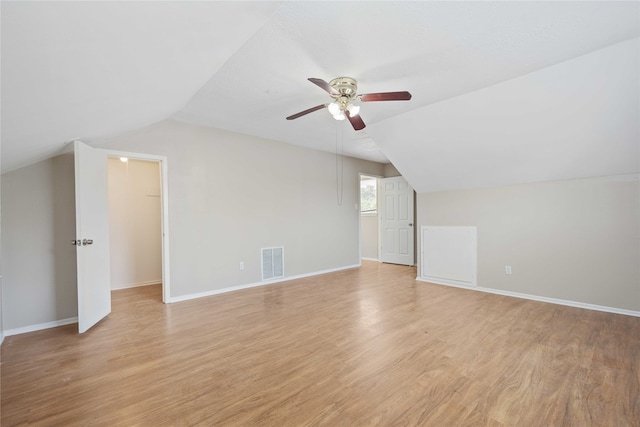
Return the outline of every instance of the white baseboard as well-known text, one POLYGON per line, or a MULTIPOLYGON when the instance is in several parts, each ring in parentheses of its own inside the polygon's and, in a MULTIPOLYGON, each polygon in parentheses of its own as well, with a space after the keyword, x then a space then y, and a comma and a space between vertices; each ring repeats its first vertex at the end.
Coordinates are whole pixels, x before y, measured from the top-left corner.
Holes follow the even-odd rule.
POLYGON ((430 280, 420 277, 416 277, 416 280, 428 283, 461 288, 471 290, 500 295, 549 303, 598 311, 631 316, 640 317, 640 311, 636 311, 612 307, 567 300, 546 297, 521 293, 474 286, 455 284, 450 282, 430 280))
POLYGON ((61 326, 75 323, 79 322, 77 316, 72 318, 62 319, 60 320, 22 327, 18 328, 10 329, 4 331, 4 336, 9 336, 21 334, 41 330, 61 326))
POLYGON ((380 262, 379 261, 379 259, 377 258, 361 257, 361 260, 370 261, 380 262))
POLYGON ((204 297, 250 288, 268 285, 281 282, 304 278, 348 269, 360 267, 362 265, 356 264, 352 265, 325 270, 309 273, 281 278, 265 281, 229 287, 198 293, 169 298, 167 302, 170 303, 179 302, 204 297))
POLYGON ((132 288, 144 286, 160 284, 162 283, 162 279, 156 279, 158 280, 153 280, 141 282, 130 284, 112 285, 111 290, 116 290, 132 288))
POLYGON ((425 277, 419 277, 418 280, 426 282, 457 287, 468 289, 477 289, 477 285, 474 278, 473 282, 455 280, 453 279, 447 279, 435 277, 427 276, 425 277))

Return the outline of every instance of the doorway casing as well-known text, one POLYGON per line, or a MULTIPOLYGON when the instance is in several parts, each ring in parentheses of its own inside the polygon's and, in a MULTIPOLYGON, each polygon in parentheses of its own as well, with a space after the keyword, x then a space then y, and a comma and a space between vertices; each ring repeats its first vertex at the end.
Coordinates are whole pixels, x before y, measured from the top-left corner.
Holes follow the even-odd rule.
MULTIPOLYGON (((379 175, 360 172, 358 175, 358 202, 357 206, 358 214, 358 262, 361 267, 363 258, 362 255, 363 236, 362 215, 361 207, 362 201, 362 196, 361 181, 368 178, 376 180, 378 187, 380 180, 385 177, 379 175)), ((377 209, 376 215, 378 223, 376 232, 377 232, 376 240, 378 241, 377 246, 377 259, 379 263, 381 259, 379 236, 380 234, 379 209, 379 205, 380 201, 379 196, 379 190, 378 188, 376 201, 377 209)))
POLYGON ((168 185, 168 160, 166 156, 121 151, 106 149, 101 149, 105 154, 105 159, 108 157, 126 157, 133 160, 156 161, 160 163, 161 211, 161 231, 162 275, 162 299, 163 303, 167 303, 171 301, 170 284, 170 270, 169 261, 170 257, 169 244, 169 223, 168 208, 169 204, 168 185))

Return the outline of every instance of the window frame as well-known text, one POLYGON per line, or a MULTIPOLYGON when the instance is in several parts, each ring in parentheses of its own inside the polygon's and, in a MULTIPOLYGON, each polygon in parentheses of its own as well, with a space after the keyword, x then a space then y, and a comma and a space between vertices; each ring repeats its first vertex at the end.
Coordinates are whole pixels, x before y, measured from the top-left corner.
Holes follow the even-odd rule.
POLYGON ((378 177, 370 175, 362 174, 360 175, 359 200, 359 212, 361 216, 377 216, 379 211, 378 200, 378 177), (363 206, 363 191, 362 184, 366 181, 373 181, 375 188, 375 210, 371 210, 365 211, 362 210, 363 206))

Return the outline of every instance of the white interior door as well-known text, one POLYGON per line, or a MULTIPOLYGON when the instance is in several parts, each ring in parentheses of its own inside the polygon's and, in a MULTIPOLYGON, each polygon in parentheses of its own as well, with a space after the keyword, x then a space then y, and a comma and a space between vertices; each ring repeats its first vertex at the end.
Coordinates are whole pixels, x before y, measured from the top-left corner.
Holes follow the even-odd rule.
POLYGON ((83 333, 109 314, 111 309, 109 250, 108 200, 107 181, 107 163, 105 153, 75 140, 74 144, 75 164, 76 237, 77 253, 77 279, 79 332, 83 333))
POLYGON ((381 257, 383 262, 407 265, 414 265, 415 261, 414 250, 414 191, 403 177, 393 177, 391 178, 380 179, 381 207, 381 257))

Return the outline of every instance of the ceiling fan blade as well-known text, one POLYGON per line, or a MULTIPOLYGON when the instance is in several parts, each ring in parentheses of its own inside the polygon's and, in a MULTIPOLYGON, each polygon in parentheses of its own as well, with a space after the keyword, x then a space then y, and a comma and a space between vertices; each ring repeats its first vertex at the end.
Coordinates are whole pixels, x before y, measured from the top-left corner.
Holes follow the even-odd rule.
POLYGON ((387 101, 401 101, 410 100, 412 96, 409 92, 405 91, 398 91, 400 92, 395 92, 373 93, 360 95, 359 97, 362 102, 387 101))
POLYGON ((355 130, 358 131, 364 129, 366 125, 359 114, 352 116, 348 110, 346 110, 345 113, 347 118, 355 130))
POLYGON ((308 78, 309 81, 315 84, 324 90, 328 93, 332 95, 338 95, 339 93, 336 89, 331 86, 325 81, 321 79, 317 78, 308 78))
POLYGON ((296 114, 286 117, 286 120, 292 120, 296 119, 300 117, 316 111, 324 108, 328 105, 326 104, 322 104, 317 106, 316 106, 300 112, 296 114))

